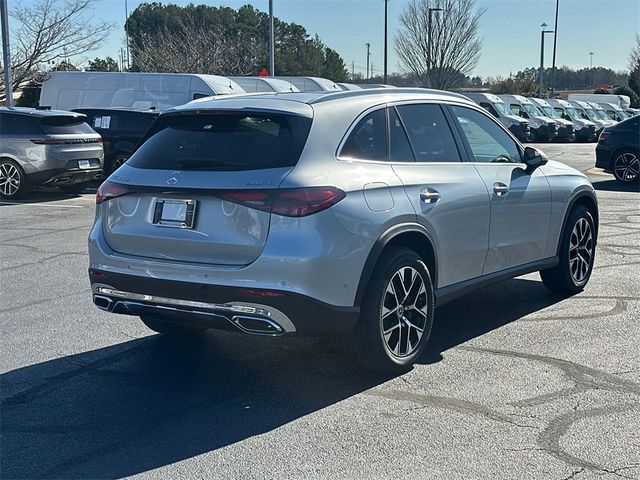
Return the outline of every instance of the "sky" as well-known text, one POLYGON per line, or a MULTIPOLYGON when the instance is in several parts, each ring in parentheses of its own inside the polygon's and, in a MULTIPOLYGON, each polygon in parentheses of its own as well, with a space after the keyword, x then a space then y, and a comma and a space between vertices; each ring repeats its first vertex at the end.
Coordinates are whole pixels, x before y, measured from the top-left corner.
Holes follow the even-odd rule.
MULTIPOLYGON (((593 51, 593 65, 619 70, 628 70, 628 58, 636 31, 640 31, 640 0, 560 0, 557 46, 557 66, 566 66, 576 69, 589 67, 590 57, 589 53, 593 51)), ((310 35, 318 34, 322 41, 341 55, 350 71, 353 63, 357 72, 364 73, 366 66, 366 42, 371 43, 371 60, 374 74, 382 74, 384 43, 384 0, 273 0, 275 16, 285 21, 302 24, 310 35)), ((505 77, 527 67, 540 65, 540 25, 545 22, 553 29, 556 0, 476 0, 477 7, 487 9, 480 23, 480 36, 483 40, 481 57, 472 75, 505 77)), ((116 25, 107 42, 99 49, 88 54, 89 58, 110 56, 116 58, 124 40, 125 0, 94 0, 92 15, 116 25)), ((388 0, 389 26, 389 73, 402 71, 395 52, 393 39, 399 27, 399 16, 410 0, 388 0)), ((268 11, 268 0, 190 0, 172 0, 174 4, 202 3, 213 6, 228 6, 234 8, 249 4, 262 11, 268 11)), ((547 35, 545 41, 545 66, 551 66, 553 35, 547 35)), ((10 9, 21 3, 27 5, 34 0, 8 0, 10 9)), ((143 2, 136 0, 126 0, 130 12, 143 2)))

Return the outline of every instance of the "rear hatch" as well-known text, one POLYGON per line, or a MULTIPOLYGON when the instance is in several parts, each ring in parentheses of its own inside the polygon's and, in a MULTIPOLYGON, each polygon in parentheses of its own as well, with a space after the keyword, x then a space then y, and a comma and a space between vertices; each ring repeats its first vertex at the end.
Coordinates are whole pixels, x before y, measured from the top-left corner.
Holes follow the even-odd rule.
POLYGON ((158 119, 127 163, 103 184, 97 200, 114 197, 102 202, 103 233, 109 246, 119 253, 162 260, 235 266, 249 264, 259 256, 266 242, 270 225, 272 197, 284 179, 297 163, 307 138, 311 123, 311 107, 308 116, 254 111, 207 111, 165 114, 158 119))
POLYGON ((85 122, 86 118, 83 114, 44 115, 40 120, 40 130, 42 134, 31 140, 35 144, 46 145, 47 151, 46 156, 49 161, 57 160, 59 166, 68 169, 77 169, 100 168, 103 155, 102 137, 85 122))

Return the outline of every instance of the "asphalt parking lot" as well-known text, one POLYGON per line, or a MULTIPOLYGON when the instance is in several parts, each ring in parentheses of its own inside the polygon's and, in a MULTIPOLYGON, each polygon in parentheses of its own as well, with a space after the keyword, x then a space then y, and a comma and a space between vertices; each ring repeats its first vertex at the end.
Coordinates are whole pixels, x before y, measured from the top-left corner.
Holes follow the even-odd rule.
POLYGON ((594 169, 594 144, 540 146, 548 155, 588 173, 598 191, 601 221, 595 269, 585 292, 568 299, 549 294, 535 273, 476 292, 437 310, 429 351, 408 374, 393 378, 364 374, 347 363, 337 342, 259 338, 210 332, 196 343, 176 343, 151 332, 133 317, 110 315, 92 306, 87 275, 86 237, 94 215, 94 195, 68 196, 52 190, 38 192, 25 203, 0 202, 0 304, 1 478, 178 478, 487 479, 601 479, 640 478, 640 193, 637 186, 621 188, 611 177, 594 169))

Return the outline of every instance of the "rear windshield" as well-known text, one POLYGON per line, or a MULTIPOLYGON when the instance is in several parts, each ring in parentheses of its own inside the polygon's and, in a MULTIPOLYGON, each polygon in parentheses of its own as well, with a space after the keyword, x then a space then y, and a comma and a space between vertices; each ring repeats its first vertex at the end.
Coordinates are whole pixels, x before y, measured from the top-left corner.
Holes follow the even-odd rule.
POLYGON ((95 133, 94 131, 85 121, 85 117, 65 116, 47 116, 42 118, 40 123, 44 133, 54 135, 95 133))
POLYGON ((129 165, 137 168, 183 170, 251 170, 295 166, 306 142, 312 119, 287 115, 262 113, 218 113, 207 114, 171 115, 159 118, 147 135, 145 140, 128 161, 129 165))

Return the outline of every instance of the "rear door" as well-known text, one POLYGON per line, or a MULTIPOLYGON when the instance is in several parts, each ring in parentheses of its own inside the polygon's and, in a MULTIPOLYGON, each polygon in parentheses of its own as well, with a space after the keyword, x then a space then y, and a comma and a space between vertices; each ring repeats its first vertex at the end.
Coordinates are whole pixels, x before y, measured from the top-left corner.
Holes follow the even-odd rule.
POLYGON ((446 286, 481 276, 487 251, 489 232, 489 197, 485 186, 473 164, 462 161, 466 153, 458 148, 457 135, 452 129, 441 106, 436 103, 418 103, 414 104, 399 104, 389 108, 390 156, 393 168, 404 184, 406 193, 415 210, 419 222, 427 228, 435 244, 438 268, 437 289, 446 286))
POLYGON ((541 169, 537 169, 531 174, 526 173, 519 144, 488 116, 478 110, 467 107, 452 105, 450 108, 456 120, 475 168, 482 178, 491 197, 491 215, 489 245, 489 250, 485 264, 483 274, 487 274, 542 259, 546 249, 551 211, 551 194, 549 184, 541 169))
POLYGON ((232 111, 165 115, 160 117, 146 136, 144 142, 121 168, 109 178, 110 182, 121 183, 128 193, 103 203, 101 212, 105 237, 111 248, 119 253, 162 260, 240 266, 250 264, 260 255, 267 238, 270 222, 269 205, 269 192, 276 190, 297 162, 306 141, 311 123, 311 117, 262 112, 232 111), (187 225, 181 225, 177 218, 187 219, 187 225))

